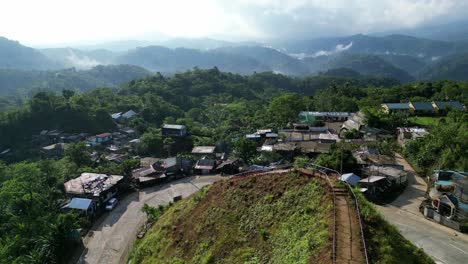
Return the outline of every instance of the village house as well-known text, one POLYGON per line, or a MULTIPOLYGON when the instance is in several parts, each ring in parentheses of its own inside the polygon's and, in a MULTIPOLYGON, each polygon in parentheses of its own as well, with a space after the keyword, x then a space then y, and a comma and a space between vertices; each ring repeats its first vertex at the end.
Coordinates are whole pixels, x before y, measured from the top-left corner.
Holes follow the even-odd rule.
POLYGON ((302 123, 308 124, 312 124, 316 121, 326 121, 339 122, 343 122, 347 120, 351 117, 351 113, 345 112, 319 112, 303 111, 299 113, 299 122, 302 123))
POLYGON ((378 150, 370 147, 365 146, 358 149, 352 151, 352 155, 356 160, 358 165, 362 168, 364 168, 372 165, 391 166, 398 166, 395 157, 387 155, 380 154, 378 150))
POLYGON ((89 135, 88 133, 84 133, 72 134, 64 133, 60 135, 60 142, 67 143, 74 143, 85 140, 89 135))
POLYGON ((42 156, 45 158, 59 158, 63 157, 66 147, 67 149, 68 144, 64 143, 57 143, 42 148, 41 151, 42 156))
POLYGON ((242 163, 237 159, 233 160, 228 160, 224 161, 220 164, 217 166, 216 171, 222 175, 230 175, 239 173, 242 163))
POLYGON ((397 187, 399 187, 406 186, 408 181, 407 176, 407 172, 403 170, 403 167, 383 165, 384 166, 378 165, 372 165, 368 167, 367 167, 363 170, 366 175, 370 175, 383 176, 390 182, 392 186, 397 187))
POLYGON ((92 146, 103 144, 110 142, 112 139, 112 134, 110 133, 103 133, 89 138, 87 139, 87 143, 92 146))
POLYGON ((356 130, 357 131, 361 131, 362 128, 364 128, 364 114, 361 112, 356 112, 358 113, 353 113, 349 119, 344 122, 340 129, 340 136, 343 137, 343 133, 346 131, 356 130))
POLYGON ((427 136, 429 133, 425 128, 413 127, 402 127, 404 128, 399 128, 397 129, 398 133, 397 139, 399 144, 403 147, 405 145, 407 141, 414 140, 427 136))
POLYGON ((379 200, 382 196, 387 190, 390 186, 389 182, 385 176, 380 176, 372 175, 368 177, 360 180, 359 179, 358 185, 360 188, 361 192, 363 192, 368 199, 372 201, 379 200))
POLYGON ((407 103, 385 103, 381 105, 382 107, 383 112, 388 114, 391 113, 400 112, 405 113, 409 113, 409 104, 407 103))
POLYGON ((459 102, 457 101, 432 101, 432 105, 435 112, 435 113, 439 114, 443 114, 450 110, 454 110, 463 111, 465 110, 465 106, 459 102))
POLYGON ((342 175, 341 174, 340 180, 346 182, 352 186, 355 187, 361 179, 359 176, 353 173, 347 173, 342 175))
POLYGON ((246 134, 245 138, 256 141, 256 142, 271 141, 275 141, 278 137, 278 133, 273 132, 273 130, 271 129, 259 129, 254 133, 250 134, 246 134))
POLYGON ((132 178, 138 183, 145 186, 162 183, 173 179, 181 177, 190 173, 190 169, 191 165, 189 160, 181 157, 171 157, 166 159, 148 158, 143 158, 140 162, 141 167, 132 171, 132 178))
POLYGON ((149 167, 144 167, 138 168, 132 171, 132 176, 133 180, 137 182, 140 186, 148 186, 156 184, 158 184, 166 182, 167 178, 163 173, 157 171, 152 167, 154 166, 147 166, 149 167))
POLYGON ((91 216, 95 215, 98 210, 96 203, 96 202, 91 199, 81 198, 79 198, 75 197, 71 199, 71 201, 61 208, 66 211, 71 210, 75 210, 86 216, 91 216))
POLYGON ((118 193, 119 187, 124 177, 119 175, 112 175, 93 173, 83 173, 78 177, 68 181, 64 183, 65 191, 68 196, 73 197, 83 198, 90 199, 96 202, 96 207, 103 207, 108 200, 112 198, 118 193))
POLYGON ((192 149, 192 155, 200 157, 206 156, 208 157, 215 158, 216 155, 215 152, 216 147, 214 146, 197 146, 192 149))
POLYGON ((125 154, 112 153, 112 154, 107 155, 106 154, 105 159, 111 162, 120 163, 121 163, 125 160, 126 156, 125 154))
POLYGON ((409 107, 409 113, 415 115, 430 115, 435 113, 433 106, 431 102, 410 102, 408 103, 409 107))
POLYGON ((326 154, 330 153, 331 146, 332 144, 331 143, 327 143, 316 141, 302 141, 296 143, 297 148, 301 154, 326 154))
POLYGON ((206 175, 210 174, 215 173, 216 165, 216 160, 204 157, 204 158, 198 160, 195 165, 194 168, 194 172, 197 174, 202 175, 206 175))
POLYGON ((162 136, 167 137, 185 137, 187 134, 187 129, 185 125, 168 124, 164 124, 162 128, 162 136))
POLYGON ((126 122, 137 114, 136 112, 132 110, 128 110, 127 112, 120 112, 111 114, 111 118, 115 121, 119 123, 124 123, 126 122))
POLYGON ((61 136, 63 132, 59 130, 43 130, 38 134, 40 135, 34 135, 32 139, 32 141, 34 145, 45 146, 56 143, 60 143, 60 136, 61 136))
POLYGON ((461 226, 467 224, 468 220, 468 173, 448 170, 436 170, 431 178, 432 186, 429 193, 431 203, 424 206, 424 215, 443 225, 450 227, 456 230, 460 230, 461 226))

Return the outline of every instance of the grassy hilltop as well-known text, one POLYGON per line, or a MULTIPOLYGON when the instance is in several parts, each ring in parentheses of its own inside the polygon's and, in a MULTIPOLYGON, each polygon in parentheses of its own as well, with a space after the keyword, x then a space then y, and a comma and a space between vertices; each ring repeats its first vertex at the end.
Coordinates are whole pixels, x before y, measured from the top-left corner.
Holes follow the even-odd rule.
MULTIPOLYGON (((322 180, 297 173, 290 172, 281 174, 273 174, 235 179, 219 182, 171 206, 157 221, 142 240, 138 241, 130 256, 132 263, 307 263, 331 263, 331 256, 333 207, 331 198, 327 193, 328 188, 322 180)), ((400 235, 396 228, 387 223, 365 199, 359 195, 363 215, 365 236, 371 263, 434 263, 427 255, 400 235)))

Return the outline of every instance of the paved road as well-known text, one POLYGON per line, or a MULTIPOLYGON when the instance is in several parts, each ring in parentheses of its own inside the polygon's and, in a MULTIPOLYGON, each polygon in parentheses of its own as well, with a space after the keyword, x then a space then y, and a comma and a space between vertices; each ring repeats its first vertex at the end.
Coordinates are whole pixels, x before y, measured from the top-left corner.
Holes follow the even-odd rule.
POLYGON ((377 206, 378 210, 382 213, 387 220, 398 228, 403 235, 414 244, 422 249, 438 263, 443 264, 464 264, 468 263, 468 236, 427 219, 419 212, 419 206, 424 199, 427 186, 424 180, 416 175, 412 167, 401 156, 397 155, 397 160, 400 165, 403 165, 410 174, 408 178, 408 186, 404 192, 394 201, 390 204, 383 206, 377 206))
POLYGON ((95 225, 84 240, 85 249, 78 263, 83 264, 110 264, 125 263, 128 254, 132 246, 139 228, 146 220, 146 215, 141 211, 141 207, 146 203, 152 206, 156 206, 169 203, 174 196, 181 195, 185 198, 204 186, 224 178, 220 176, 200 176, 187 178, 163 185, 144 189, 137 193, 134 193, 122 200, 120 204, 109 214, 103 219, 95 225))

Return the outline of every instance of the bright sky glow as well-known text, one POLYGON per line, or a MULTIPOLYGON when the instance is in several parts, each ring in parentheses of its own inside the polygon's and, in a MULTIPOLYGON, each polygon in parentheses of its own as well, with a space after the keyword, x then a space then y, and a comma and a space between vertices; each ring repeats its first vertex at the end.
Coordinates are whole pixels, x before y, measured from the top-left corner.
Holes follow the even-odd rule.
POLYGON ((427 23, 451 21, 463 18, 468 7, 468 1, 462 0, 311 0, 170 0, 78 0, 0 0, 0 35, 30 45, 96 42, 103 41, 154 38, 164 35, 170 37, 211 37, 229 39, 248 40, 281 37, 308 37, 337 34, 365 33, 405 27, 411 27, 427 23))

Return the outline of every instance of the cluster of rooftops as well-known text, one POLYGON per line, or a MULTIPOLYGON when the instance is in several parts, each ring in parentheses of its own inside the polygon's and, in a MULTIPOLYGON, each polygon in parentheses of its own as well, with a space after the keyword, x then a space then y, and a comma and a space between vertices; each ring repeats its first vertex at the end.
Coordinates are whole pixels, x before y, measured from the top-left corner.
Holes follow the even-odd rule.
POLYGON ((423 112, 439 113, 442 110, 458 110, 462 111, 465 110, 465 106, 461 103, 457 101, 432 101, 430 102, 418 102, 396 103, 386 103, 382 104, 383 111, 388 113, 394 111, 406 111, 410 113, 423 112))

